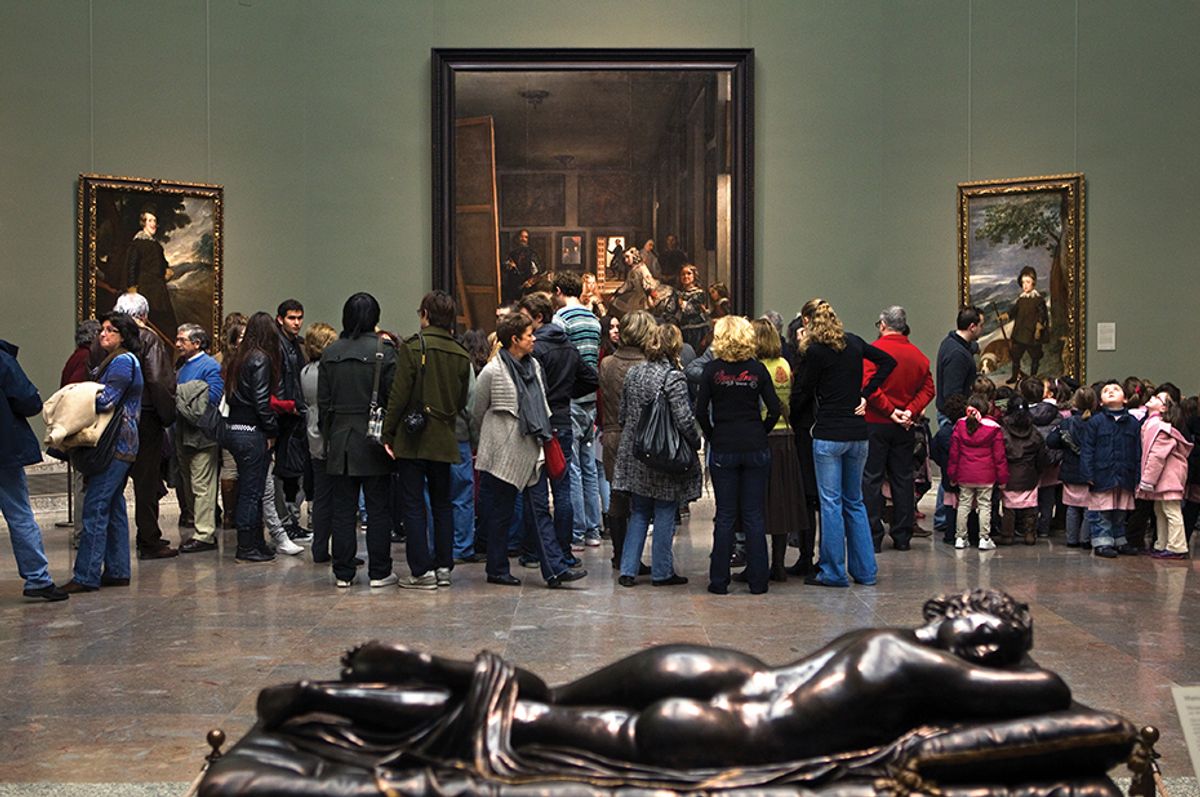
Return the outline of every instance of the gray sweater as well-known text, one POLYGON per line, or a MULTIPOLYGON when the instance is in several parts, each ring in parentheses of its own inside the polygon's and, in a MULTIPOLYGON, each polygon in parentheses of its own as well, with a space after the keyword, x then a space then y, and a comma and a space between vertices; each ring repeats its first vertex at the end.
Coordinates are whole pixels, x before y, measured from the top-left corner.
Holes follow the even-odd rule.
MULTIPOLYGON (((520 489, 536 483, 544 460, 543 448, 537 439, 520 433, 516 388, 501 358, 497 355, 484 366, 477 378, 472 409, 472 431, 479 441, 476 460, 476 468, 520 489)), ((534 360, 538 380, 545 394, 545 379, 541 363, 534 360)), ((549 414, 548 403, 545 411, 549 414)))

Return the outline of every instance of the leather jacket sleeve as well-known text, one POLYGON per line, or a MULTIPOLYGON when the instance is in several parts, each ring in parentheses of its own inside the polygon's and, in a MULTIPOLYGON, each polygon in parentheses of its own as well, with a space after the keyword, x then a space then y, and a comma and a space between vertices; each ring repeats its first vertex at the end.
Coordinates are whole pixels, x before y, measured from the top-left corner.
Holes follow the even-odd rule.
POLYGON ((161 340, 153 331, 142 329, 140 333, 143 350, 140 358, 145 386, 144 394, 161 423, 166 427, 175 421, 175 397, 176 377, 171 357, 161 340))
POLYGON ((275 437, 278 433, 278 424, 277 417, 270 405, 270 388, 271 384, 270 371, 270 363, 267 358, 261 357, 249 362, 244 370, 247 390, 247 397, 254 408, 259 420, 259 425, 268 437, 275 437))

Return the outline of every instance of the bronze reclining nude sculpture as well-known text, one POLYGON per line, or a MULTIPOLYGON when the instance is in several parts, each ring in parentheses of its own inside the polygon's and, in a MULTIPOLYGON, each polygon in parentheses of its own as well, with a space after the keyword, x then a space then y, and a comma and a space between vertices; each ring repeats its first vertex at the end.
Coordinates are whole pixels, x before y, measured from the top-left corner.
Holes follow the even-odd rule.
POLYGON ((754 790, 784 793, 864 793, 968 785, 977 794, 1044 794, 1066 788, 1077 794, 1113 795, 1106 771, 1129 756, 1137 733, 1127 720, 1074 705, 1064 680, 1029 660, 1033 628, 1027 607, 1002 593, 980 590, 926 602, 924 626, 914 629, 865 629, 845 634, 809 656, 775 669, 737 650, 671 644, 639 652, 562 686, 550 688, 538 677, 485 652, 473 662, 450 660, 375 641, 345 654, 342 681, 265 688, 258 697, 259 725, 226 756, 216 762, 201 782, 201 795, 266 794, 609 794, 618 789, 668 789, 681 792, 754 790))

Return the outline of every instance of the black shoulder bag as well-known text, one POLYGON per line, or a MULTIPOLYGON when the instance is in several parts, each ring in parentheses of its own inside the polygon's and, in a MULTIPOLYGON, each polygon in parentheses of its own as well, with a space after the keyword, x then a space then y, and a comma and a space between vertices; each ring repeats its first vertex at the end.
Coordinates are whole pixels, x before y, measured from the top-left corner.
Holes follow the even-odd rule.
POLYGON ((682 475, 690 472, 699 463, 696 452, 680 431, 671 409, 669 398, 665 390, 666 379, 672 374, 669 369, 664 377, 656 396, 643 405, 634 435, 634 455, 650 469, 673 475, 682 475))

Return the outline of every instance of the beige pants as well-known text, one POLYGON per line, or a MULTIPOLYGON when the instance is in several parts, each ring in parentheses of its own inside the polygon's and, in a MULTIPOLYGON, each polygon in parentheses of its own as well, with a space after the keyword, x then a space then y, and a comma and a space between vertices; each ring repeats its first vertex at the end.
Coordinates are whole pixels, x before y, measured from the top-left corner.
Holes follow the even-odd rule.
POLYGON ((968 538, 968 519, 974 502, 978 515, 980 540, 990 538, 992 513, 992 503, 993 485, 971 485, 961 484, 959 490, 956 518, 956 537, 964 539, 968 538))
POLYGON ((215 516, 218 492, 218 478, 219 448, 214 447, 201 450, 182 448, 177 450, 180 467, 180 478, 188 480, 193 498, 193 509, 196 539, 207 544, 216 542, 215 516))
POLYGON ((1157 540, 1155 548, 1160 550, 1164 549, 1174 553, 1188 553, 1187 534, 1184 527, 1181 505, 1181 501, 1175 500, 1168 501, 1162 500, 1154 500, 1154 509, 1156 520, 1156 532, 1157 540))

